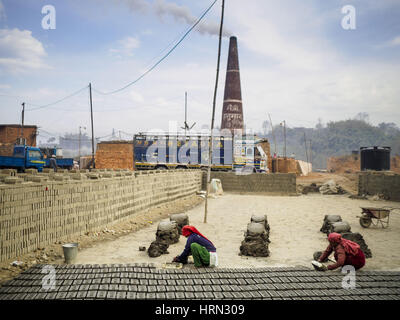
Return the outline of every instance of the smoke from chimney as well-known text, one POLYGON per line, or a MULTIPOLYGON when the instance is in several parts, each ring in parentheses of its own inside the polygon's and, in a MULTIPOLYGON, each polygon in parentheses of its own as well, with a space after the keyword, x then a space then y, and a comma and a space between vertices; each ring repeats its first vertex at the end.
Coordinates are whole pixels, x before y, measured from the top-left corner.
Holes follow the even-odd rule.
MULTIPOLYGON (((192 15, 187 7, 181 6, 177 4, 172 2, 168 2, 164 0, 157 0, 152 3, 147 2, 143 0, 114 0, 118 2, 123 2, 127 4, 131 11, 139 11, 143 13, 149 13, 154 14, 163 22, 164 17, 171 16, 176 21, 180 23, 184 23, 189 25, 193 25, 197 21, 197 17, 192 15)), ((219 23, 215 22, 208 22, 203 20, 198 24, 194 30, 202 34, 219 35, 219 23)), ((232 34, 228 30, 224 29, 223 34, 224 37, 228 37, 232 34)))

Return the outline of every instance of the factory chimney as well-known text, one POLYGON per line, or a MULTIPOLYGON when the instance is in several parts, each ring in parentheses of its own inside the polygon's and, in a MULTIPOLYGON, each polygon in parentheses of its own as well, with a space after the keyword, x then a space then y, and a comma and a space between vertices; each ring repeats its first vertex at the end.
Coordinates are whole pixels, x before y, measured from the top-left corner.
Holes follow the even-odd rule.
POLYGON ((237 38, 233 36, 230 38, 228 58, 223 105, 221 129, 230 129, 233 134, 235 129, 237 130, 243 130, 243 115, 241 91, 240 78, 238 54, 237 38))

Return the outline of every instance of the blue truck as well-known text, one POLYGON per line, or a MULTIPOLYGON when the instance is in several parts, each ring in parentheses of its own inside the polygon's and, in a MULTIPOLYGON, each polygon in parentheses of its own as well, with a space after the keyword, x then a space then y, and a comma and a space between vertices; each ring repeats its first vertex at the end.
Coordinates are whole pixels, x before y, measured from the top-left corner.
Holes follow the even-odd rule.
MULTIPOLYGON (((26 168, 27 169, 33 168, 38 170, 40 173, 44 167, 50 167, 50 158, 45 158, 40 148, 23 145, 13 145, 12 155, 0 155, 0 168, 11 168, 16 169, 20 172, 24 172, 26 168)), ((56 159, 57 165, 60 169, 61 168, 69 169, 73 167, 73 158, 64 158, 62 159, 56 159)))
MULTIPOLYGON (((208 165, 209 150, 211 138, 209 135, 193 134, 188 135, 180 134, 163 134, 139 133, 134 136, 133 146, 134 150, 134 161, 135 169, 141 170, 146 169, 206 169, 208 165)), ((217 136, 213 137, 213 148, 211 166, 211 170, 227 171, 247 169, 253 172, 268 172, 268 156, 262 146, 263 139, 259 139, 254 135, 250 135, 237 137, 226 135, 228 136, 217 136)))

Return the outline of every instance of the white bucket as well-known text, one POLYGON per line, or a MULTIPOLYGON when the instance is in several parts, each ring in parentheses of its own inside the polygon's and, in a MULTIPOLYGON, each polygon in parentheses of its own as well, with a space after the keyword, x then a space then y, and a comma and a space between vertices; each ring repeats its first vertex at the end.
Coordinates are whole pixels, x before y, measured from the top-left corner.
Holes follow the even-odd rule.
POLYGON ((212 267, 217 267, 218 265, 218 256, 216 252, 210 252, 210 262, 209 266, 212 267))

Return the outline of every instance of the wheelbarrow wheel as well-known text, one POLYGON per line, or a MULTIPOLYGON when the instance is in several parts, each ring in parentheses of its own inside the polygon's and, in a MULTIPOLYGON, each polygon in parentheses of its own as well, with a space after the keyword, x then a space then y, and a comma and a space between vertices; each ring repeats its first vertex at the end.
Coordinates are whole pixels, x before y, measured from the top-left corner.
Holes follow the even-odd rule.
POLYGON ((359 221, 361 226, 364 228, 368 228, 371 224, 372 223, 372 219, 369 217, 360 217, 359 221))

